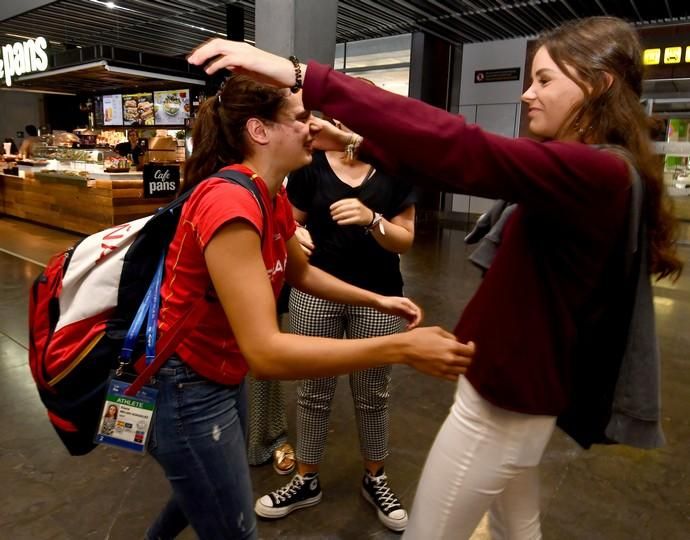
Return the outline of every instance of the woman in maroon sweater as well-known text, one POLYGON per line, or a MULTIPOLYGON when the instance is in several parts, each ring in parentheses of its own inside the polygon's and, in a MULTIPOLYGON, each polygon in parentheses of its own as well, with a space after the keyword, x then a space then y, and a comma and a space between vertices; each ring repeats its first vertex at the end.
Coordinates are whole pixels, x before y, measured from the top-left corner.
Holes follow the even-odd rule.
POLYGON ((621 317, 610 317, 627 298, 624 275, 631 197, 631 178, 626 158, 592 146, 605 144, 622 146, 644 182, 643 218, 647 229, 651 271, 659 276, 678 275, 681 267, 673 248, 673 223, 662 195, 662 182, 652 155, 645 115, 639 102, 642 76, 641 51, 634 31, 623 20, 591 17, 557 29, 542 39, 531 68, 532 84, 522 97, 529 106, 529 127, 542 140, 510 139, 488 133, 456 116, 416 101, 381 91, 313 62, 306 66, 274 56, 244 44, 214 40, 196 50, 188 60, 196 65, 214 59, 205 69, 210 73, 225 67, 243 72, 280 86, 298 88, 304 75, 303 96, 305 106, 338 118, 364 137, 344 135, 324 127, 320 143, 323 148, 348 148, 391 172, 401 169, 453 181, 460 192, 517 202, 518 206, 504 228, 501 246, 482 284, 465 309, 454 331, 461 341, 476 341, 476 354, 466 376, 459 381, 455 402, 427 458, 407 530, 406 539, 468 538, 485 511, 490 510, 493 538, 540 539, 537 466, 559 415, 567 414, 575 404, 586 403, 582 428, 574 434, 584 447, 600 440, 603 426, 597 413, 609 406, 621 355, 620 339, 609 338, 626 332, 621 317), (576 383, 586 379, 587 389, 576 383))

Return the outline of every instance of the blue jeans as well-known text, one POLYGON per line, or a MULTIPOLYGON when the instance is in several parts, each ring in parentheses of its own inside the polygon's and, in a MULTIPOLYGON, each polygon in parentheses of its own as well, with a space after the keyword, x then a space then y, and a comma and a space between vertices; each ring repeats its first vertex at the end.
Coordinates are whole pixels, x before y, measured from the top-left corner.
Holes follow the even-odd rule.
POLYGON ((233 386, 219 385, 198 375, 176 357, 171 357, 157 375, 159 393, 157 407, 148 447, 150 453, 163 468, 173 490, 171 498, 147 533, 148 540, 162 540, 174 538, 190 524, 201 540, 234 539, 255 539, 257 535, 250 480, 241 415, 241 385, 233 386))

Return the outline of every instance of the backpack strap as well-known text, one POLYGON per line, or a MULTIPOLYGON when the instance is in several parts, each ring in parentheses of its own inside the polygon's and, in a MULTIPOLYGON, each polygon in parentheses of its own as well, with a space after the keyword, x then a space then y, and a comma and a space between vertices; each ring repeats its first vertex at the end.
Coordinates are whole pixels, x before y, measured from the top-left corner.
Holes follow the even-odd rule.
MULTIPOLYGON (((261 211, 264 223, 266 222, 268 213, 263 202, 262 195, 259 189, 253 180, 245 174, 241 172, 233 170, 222 170, 213 174, 210 178, 220 178, 240 185, 252 193, 261 211)), ((265 235, 262 232, 262 243, 265 235)))
MULTIPOLYGON (((208 178, 220 178, 239 185, 250 191, 256 200, 261 210, 264 221, 268 215, 265 206, 263 202, 261 193, 252 179, 247 175, 239 171, 231 170, 220 170, 213 174, 208 178)), ((165 206, 156 211, 155 216, 175 210, 183 205, 194 191, 194 187, 183 192, 176 198, 165 206)))
POLYGON ((625 161, 629 170, 629 176, 631 183, 631 194, 629 220, 628 225, 627 248, 625 252, 624 267, 626 276, 630 276, 634 263, 634 258, 638 253, 642 245, 646 245, 646 228, 643 222, 643 213, 644 185, 635 164, 633 155, 624 147, 616 145, 593 145, 602 150, 616 155, 625 161))
POLYGON ((135 380, 127 389, 124 393, 128 396, 134 396, 150 378, 154 376, 162 366, 175 351, 176 347, 181 341, 183 336, 182 331, 196 326, 207 310, 207 302, 204 296, 195 301, 190 310, 174 323, 166 333, 160 339, 157 344, 157 352, 152 362, 146 367, 146 357, 144 353, 135 364, 137 371, 141 370, 135 380))
MULTIPOLYGON (((146 355, 142 354, 135 363, 135 369, 139 374, 125 392, 126 396, 134 396, 150 378, 154 376, 166 361, 172 355, 184 336, 182 331, 195 327, 207 311, 208 301, 208 293, 198 298, 192 305, 191 309, 173 324, 157 343, 156 348, 157 352, 152 362, 146 366, 146 355)), ((238 171, 230 170, 224 170, 213 174, 210 178, 220 178, 240 185, 252 193, 261 211, 264 223, 266 222, 268 215, 259 189, 250 177, 238 171)), ((174 210, 186 201, 194 190, 190 189, 156 213, 156 215, 174 210)), ((262 233, 262 245, 266 236, 262 233)))

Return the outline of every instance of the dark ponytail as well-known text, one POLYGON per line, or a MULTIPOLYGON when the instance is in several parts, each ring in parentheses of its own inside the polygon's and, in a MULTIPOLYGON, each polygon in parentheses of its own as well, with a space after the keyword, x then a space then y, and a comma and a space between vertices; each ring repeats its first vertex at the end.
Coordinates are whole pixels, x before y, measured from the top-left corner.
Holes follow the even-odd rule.
POLYGON ((247 121, 251 118, 258 118, 269 121, 275 120, 287 95, 285 90, 263 85, 247 77, 239 75, 230 75, 217 94, 205 100, 199 108, 192 132, 193 152, 185 164, 184 180, 184 190, 190 189, 224 166, 242 162, 247 155, 248 149, 244 131, 247 121))

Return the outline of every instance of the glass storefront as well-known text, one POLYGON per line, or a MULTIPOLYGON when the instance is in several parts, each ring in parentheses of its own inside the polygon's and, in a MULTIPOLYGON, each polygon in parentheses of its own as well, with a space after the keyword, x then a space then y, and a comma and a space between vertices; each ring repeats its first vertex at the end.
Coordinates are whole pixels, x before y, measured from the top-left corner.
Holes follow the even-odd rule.
POLYGON ((411 52, 411 33, 403 35, 336 44, 335 68, 350 75, 362 77, 389 91, 402 95, 407 96, 409 91, 410 56, 411 52))

